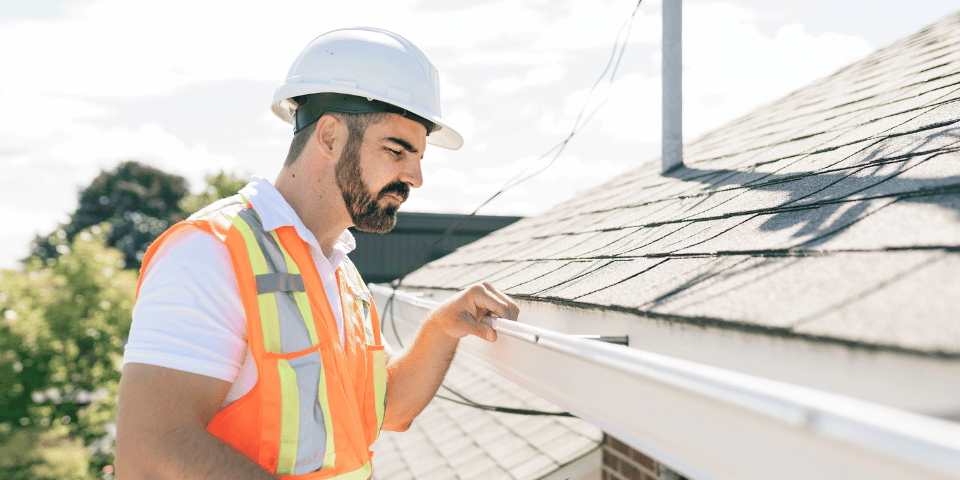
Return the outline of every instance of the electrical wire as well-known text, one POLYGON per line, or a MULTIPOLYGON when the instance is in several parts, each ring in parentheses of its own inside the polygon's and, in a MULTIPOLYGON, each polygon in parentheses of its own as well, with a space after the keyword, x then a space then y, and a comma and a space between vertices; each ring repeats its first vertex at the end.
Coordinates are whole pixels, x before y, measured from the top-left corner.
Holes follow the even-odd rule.
POLYGON ((481 404, 470 399, 445 385, 440 386, 449 391, 463 400, 459 400, 438 394, 434 396, 445 400, 483 410, 515 414, 537 416, 550 416, 571 417, 575 418, 575 416, 567 412, 550 412, 530 409, 514 408, 481 404))
MULTIPOLYGON (((406 276, 426 263, 439 244, 448 238, 465 222, 476 215, 478 211, 505 192, 539 175, 554 164, 569 143, 607 102, 606 98, 587 115, 587 109, 591 99, 598 86, 608 77, 607 84, 611 85, 614 81, 625 51, 634 20, 642 1, 638 0, 634 9, 618 30, 610 56, 602 73, 590 89, 582 107, 575 120, 573 128, 567 136, 503 184, 501 188, 483 202, 470 213, 463 216, 440 235, 426 250, 426 254, 406 268, 392 286, 393 291, 385 304, 384 317, 389 318, 394 335, 400 347, 404 347, 397 328, 393 305, 396 294, 406 276), (553 154, 546 164, 531 173, 527 174, 534 166, 553 154)), ((446 385, 441 383, 441 387, 463 400, 455 399, 437 394, 436 397, 482 410, 525 415, 573 417, 569 412, 553 412, 482 404, 472 400, 446 385)))

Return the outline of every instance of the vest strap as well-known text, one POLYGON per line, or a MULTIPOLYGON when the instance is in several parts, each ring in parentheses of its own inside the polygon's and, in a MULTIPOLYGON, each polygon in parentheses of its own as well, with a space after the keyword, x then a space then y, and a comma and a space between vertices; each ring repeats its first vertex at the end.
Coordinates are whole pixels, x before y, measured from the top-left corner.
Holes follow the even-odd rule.
POLYGON ((305 285, 301 275, 280 272, 271 273, 256 275, 257 294, 281 292, 306 292, 305 285))

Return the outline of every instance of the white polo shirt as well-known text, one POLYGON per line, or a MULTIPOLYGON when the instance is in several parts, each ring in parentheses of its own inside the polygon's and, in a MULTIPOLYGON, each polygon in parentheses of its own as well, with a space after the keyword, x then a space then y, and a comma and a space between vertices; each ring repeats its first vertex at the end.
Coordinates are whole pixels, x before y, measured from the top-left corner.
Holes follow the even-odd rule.
MULTIPOLYGON (((235 276, 226 246, 212 235, 199 230, 193 230, 175 238, 153 258, 142 281, 138 298, 133 310, 133 320, 124 355, 124 363, 146 363, 212 377, 233 383, 223 406, 230 404, 248 392, 256 382, 257 371, 247 343, 246 320, 235 276)), ((263 177, 253 176, 250 183, 239 192, 252 204, 266 232, 284 226, 293 226, 298 234, 309 246, 337 324, 340 341, 344 342, 342 306, 335 271, 346 255, 355 248, 355 239, 346 229, 336 241, 329 257, 324 256, 316 239, 277 190, 263 177)))

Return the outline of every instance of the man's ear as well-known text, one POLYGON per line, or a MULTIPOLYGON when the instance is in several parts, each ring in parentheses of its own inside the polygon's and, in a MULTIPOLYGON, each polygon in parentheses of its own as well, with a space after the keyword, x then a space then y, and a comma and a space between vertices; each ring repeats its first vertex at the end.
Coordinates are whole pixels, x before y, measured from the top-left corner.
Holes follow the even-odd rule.
POLYGON ((314 134, 316 139, 321 156, 327 157, 331 159, 337 158, 346 139, 347 131, 346 126, 339 121, 334 115, 324 114, 318 121, 314 134))

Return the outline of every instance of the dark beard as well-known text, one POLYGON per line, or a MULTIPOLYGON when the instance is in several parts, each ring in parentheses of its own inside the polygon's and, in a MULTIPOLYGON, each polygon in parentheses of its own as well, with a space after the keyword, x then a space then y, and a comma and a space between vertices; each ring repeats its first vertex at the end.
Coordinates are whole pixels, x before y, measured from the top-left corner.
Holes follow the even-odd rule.
POLYGON ((358 230, 377 233, 386 233, 393 229, 396 223, 396 214, 399 207, 391 204, 385 207, 379 206, 379 200, 392 193, 396 195, 405 201, 408 197, 410 189, 406 183, 396 181, 387 185, 374 197, 362 178, 359 159, 361 142, 358 135, 351 135, 346 144, 341 158, 336 167, 335 174, 337 184, 341 191, 344 202, 355 226, 358 230))

